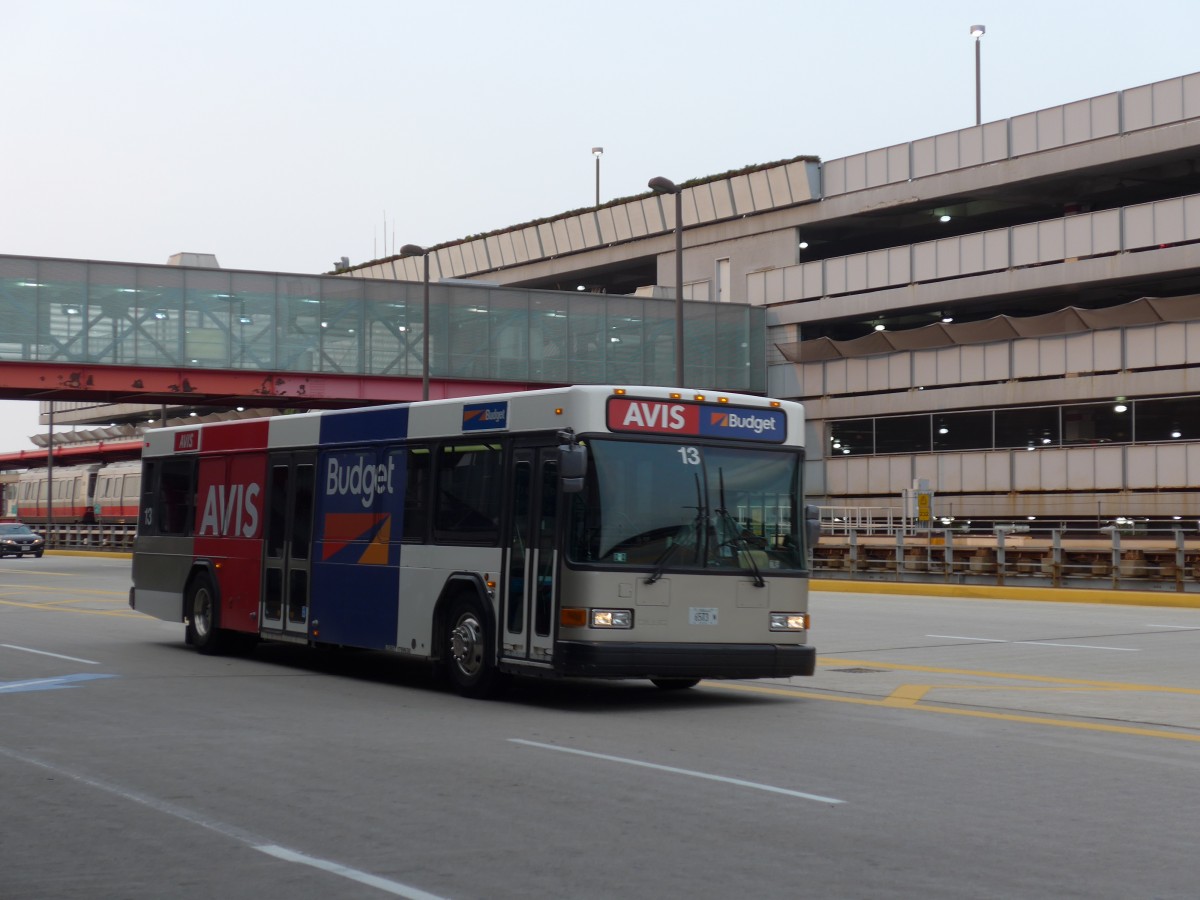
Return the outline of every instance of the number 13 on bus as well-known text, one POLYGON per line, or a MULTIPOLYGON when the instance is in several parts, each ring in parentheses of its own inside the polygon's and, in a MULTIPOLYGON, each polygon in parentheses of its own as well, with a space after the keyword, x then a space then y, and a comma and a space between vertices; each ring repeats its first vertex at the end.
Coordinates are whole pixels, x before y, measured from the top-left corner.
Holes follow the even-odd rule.
POLYGON ((816 650, 808 644, 808 552, 817 522, 805 516, 802 493, 804 419, 801 405, 746 395, 689 393, 664 388, 576 387, 295 415, 147 431, 130 604, 137 611, 186 625, 186 641, 203 653, 217 653, 263 640, 367 648, 428 661, 443 668, 457 691, 468 696, 492 696, 511 675, 648 679, 662 688, 685 688, 704 678, 763 678, 813 674, 816 650))

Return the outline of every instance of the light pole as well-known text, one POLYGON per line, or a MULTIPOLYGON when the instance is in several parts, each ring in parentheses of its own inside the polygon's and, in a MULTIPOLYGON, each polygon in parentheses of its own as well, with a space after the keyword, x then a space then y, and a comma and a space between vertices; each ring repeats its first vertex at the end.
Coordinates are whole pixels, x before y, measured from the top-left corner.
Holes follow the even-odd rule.
POLYGON ((47 486, 46 513, 47 517, 46 538, 46 547, 52 547, 54 542, 54 511, 53 507, 54 491, 54 421, 55 401, 51 400, 49 404, 49 440, 47 446, 47 486))
POLYGON ((430 334, 429 266, 429 252, 419 245, 411 244, 406 244, 401 247, 400 252, 401 257, 423 256, 423 322, 422 345, 422 400, 429 400, 430 361, 429 356, 430 334))
POLYGON ((600 158, 604 152, 604 147, 592 147, 592 153, 595 158, 595 186, 596 206, 600 206, 600 158))
POLYGON ((675 194, 675 339, 676 387, 684 387, 683 306, 682 227, 682 191, 680 187, 665 177, 658 176, 649 180, 648 187, 657 194, 675 194))
POLYGON ((976 125, 981 125, 981 87, 980 38, 987 32, 983 24, 970 25, 970 34, 975 40, 975 91, 976 113, 976 125))

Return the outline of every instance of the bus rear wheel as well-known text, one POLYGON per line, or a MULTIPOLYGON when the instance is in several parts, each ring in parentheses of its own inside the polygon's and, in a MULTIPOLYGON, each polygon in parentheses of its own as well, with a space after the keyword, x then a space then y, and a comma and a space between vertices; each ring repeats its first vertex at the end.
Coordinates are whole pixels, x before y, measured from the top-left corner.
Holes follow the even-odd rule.
POLYGON ((450 602, 444 638, 443 656, 448 677, 458 693, 464 697, 483 698, 495 696, 503 686, 503 676, 497 671, 486 622, 476 603, 464 596, 450 602))
POLYGON ((202 654, 215 654, 223 652, 226 648, 228 635, 219 628, 219 606, 215 589, 211 579, 207 574, 199 574, 192 579, 187 590, 185 607, 188 617, 186 632, 186 643, 194 647, 202 654))

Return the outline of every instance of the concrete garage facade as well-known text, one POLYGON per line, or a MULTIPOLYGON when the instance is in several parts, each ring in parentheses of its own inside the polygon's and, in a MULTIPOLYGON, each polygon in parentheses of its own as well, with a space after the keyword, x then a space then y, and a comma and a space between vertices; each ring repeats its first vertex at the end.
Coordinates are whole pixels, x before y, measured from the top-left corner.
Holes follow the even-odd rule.
MULTIPOLYGON (((684 296, 691 300, 765 307, 768 394, 805 402, 810 418, 808 484, 815 501, 829 506, 894 507, 917 484, 934 492, 933 514, 954 522, 1102 525, 1123 519, 1155 527, 1196 527, 1200 508, 1200 74, 1191 74, 835 160, 803 156, 682 184, 684 296)), ((674 298, 674 199, 647 194, 430 248, 432 277, 479 280, 504 285, 674 298)), ((421 281, 421 259, 391 258, 343 271, 348 276, 421 281)))

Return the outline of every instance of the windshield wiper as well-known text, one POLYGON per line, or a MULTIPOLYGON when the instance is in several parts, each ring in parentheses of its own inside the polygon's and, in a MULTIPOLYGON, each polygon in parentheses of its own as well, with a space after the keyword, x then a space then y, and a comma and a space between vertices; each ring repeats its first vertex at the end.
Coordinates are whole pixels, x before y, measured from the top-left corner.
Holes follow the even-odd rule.
POLYGON ((681 546, 680 542, 672 542, 658 558, 655 562, 652 574, 645 578, 644 583, 648 584, 652 584, 661 579, 664 573, 667 562, 677 549, 681 546))
MULTIPOLYGON (((652 573, 643 581, 647 584, 653 584, 662 578, 668 561, 682 543, 681 541, 674 540, 655 561, 652 573)), ((707 530, 704 526, 707 521, 707 509, 703 502, 703 495, 700 484, 699 477, 695 475, 697 495, 696 517, 693 522, 694 533, 698 537, 702 530, 706 534, 707 530)))
POLYGON ((757 562, 749 546, 741 533, 741 526, 725 507, 725 492, 723 474, 723 469, 718 469, 719 481, 719 497, 720 505, 716 511, 717 515, 728 524, 732 526, 733 538, 727 542, 734 545, 748 562, 753 574, 755 587, 765 587, 766 583, 762 575, 757 562))

